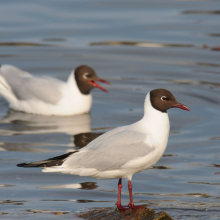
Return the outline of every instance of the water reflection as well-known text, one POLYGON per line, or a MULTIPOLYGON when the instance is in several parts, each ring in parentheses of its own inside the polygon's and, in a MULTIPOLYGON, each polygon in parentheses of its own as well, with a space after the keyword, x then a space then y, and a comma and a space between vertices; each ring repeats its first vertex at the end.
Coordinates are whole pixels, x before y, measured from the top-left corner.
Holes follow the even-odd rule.
MULTIPOLYGON (((170 82, 175 84, 179 84, 194 85, 206 85, 211 86, 208 88, 212 88, 210 89, 220 87, 220 83, 216 82, 205 81, 189 80, 182 80, 172 79, 170 80, 166 80, 164 81, 170 82)), ((196 64, 200 65, 199 63, 196 64)), ((207 64, 202 63, 205 65, 207 64)), ((216 72, 217 74, 219 73, 217 72, 216 72)), ((219 66, 220 68, 220 65, 218 65, 219 66)), ((214 66, 216 66, 215 64, 214 66)))
MULTIPOLYGON (((133 192, 133 195, 138 195, 148 197, 152 196, 156 196, 161 197, 159 196, 168 197, 194 197, 201 198, 199 197, 204 198, 214 198, 219 199, 220 197, 218 196, 213 196, 207 193, 141 193, 133 192)), ((115 193, 115 190, 111 190, 101 189, 98 191, 107 192, 115 193)), ((147 202, 148 201, 149 203, 149 200, 139 200, 138 203, 145 201, 147 202)), ((129 193, 125 191, 124 190, 123 194, 127 194, 128 195, 129 193)), ((151 202, 153 202, 152 199, 151 202)), ((174 201, 176 201, 175 199, 174 201)))
POLYGON ((88 200, 77 200, 78 203, 86 203, 95 202, 99 202, 101 201, 88 200))
POLYGON ((220 185, 220 183, 216 183, 202 182, 189 182, 187 183, 195 184, 199 184, 212 185, 220 185))
POLYGON ((7 115, 3 117, 0 121, 0 135, 10 135, 27 134, 31 134, 54 133, 65 133, 71 135, 90 132, 91 130, 91 118, 90 114, 86 114, 69 116, 61 117, 63 116, 49 116, 29 114, 12 110, 10 110, 7 115))
POLYGON ((174 169, 176 168, 172 168, 167 166, 154 166, 150 169, 174 169))
POLYGON ((58 210, 54 211, 56 210, 42 210, 30 209, 28 210, 27 211, 27 212, 38 213, 51 213, 57 215, 67 214, 71 212, 68 211, 60 210, 56 211, 58 210))
POLYGON ((84 183, 68 184, 56 185, 46 186, 36 187, 39 189, 78 189, 91 190, 95 189, 99 187, 96 182, 82 182, 84 183))
MULTIPOLYGON (((41 153, 51 152, 53 151, 47 149, 33 148, 29 146, 35 146, 36 148, 36 144, 19 143, 6 143, 8 142, 4 143, 0 142, 0 151, 6 151, 23 152, 36 152, 41 153)), ((37 144, 38 147, 42 147, 46 145, 44 144, 37 144)))
POLYGON ((220 168, 220 165, 218 164, 213 164, 214 167, 220 168))
POLYGON ((41 41, 50 42, 65 42, 69 40, 65 38, 44 38, 42 39, 41 40, 41 41))
POLYGON ((211 11, 210 9, 210 11, 200 10, 185 10, 187 11, 182 11, 182 14, 208 14, 219 15, 220 14, 220 10, 215 10, 211 11))
POLYGON ((211 137, 210 140, 220 140, 220 136, 214 136, 216 137, 211 137))
POLYGON ((190 48, 195 47, 194 45, 190 44, 176 44, 160 43, 144 42, 126 41, 108 41, 104 42, 94 42, 87 44, 90 46, 106 45, 110 45, 112 46, 117 45, 134 46, 140 47, 155 48, 172 47, 190 48))
POLYGON ((5 184, 0 184, 0 187, 15 187, 15 185, 5 184))
POLYGON ((14 46, 25 47, 29 46, 33 47, 34 46, 38 46, 42 47, 42 46, 46 47, 51 46, 53 45, 45 44, 34 43, 26 42, 0 42, 0 46, 14 46))
POLYGON ((0 200, 0 205, 24 205, 24 202, 28 202, 26 201, 20 201, 6 200, 0 200))
POLYGON ((211 48, 211 50, 216 51, 220 51, 220 47, 215 47, 211 48))
POLYGON ((176 154, 164 154, 163 157, 175 157, 179 155, 176 154))
POLYGON ((220 33, 212 33, 207 35, 210 35, 208 36, 215 37, 220 37, 220 33))
MULTIPOLYGON (((37 134, 60 133, 64 133, 68 135, 73 136, 71 142, 71 146, 76 146, 81 148, 85 146, 94 139, 103 133, 91 133, 91 118, 90 114, 85 114, 69 116, 51 116, 37 115, 31 114, 10 110, 7 115, 3 117, 0 121, 0 135, 7 136, 18 135, 37 134)), ((49 152, 50 150, 34 148, 35 147, 41 147, 45 146, 45 143, 16 143, 10 142, 4 143, 0 142, 0 151, 9 151, 32 152, 49 152)))

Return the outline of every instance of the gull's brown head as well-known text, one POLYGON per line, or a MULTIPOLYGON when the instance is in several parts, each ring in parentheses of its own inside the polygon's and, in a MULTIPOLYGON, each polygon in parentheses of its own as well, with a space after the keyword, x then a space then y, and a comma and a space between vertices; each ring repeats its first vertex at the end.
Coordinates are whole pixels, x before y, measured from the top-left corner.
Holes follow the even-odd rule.
POLYGON ((92 89, 95 87, 96 87, 108 93, 108 91, 97 83, 96 81, 104 83, 110 84, 109 82, 98 77, 95 72, 91 67, 85 65, 81 65, 75 69, 75 78, 77 85, 79 89, 82 94, 89 94, 91 89, 92 89))
POLYGON ((166 112, 169 109, 174 107, 183 109, 184 110, 190 111, 188 107, 178 102, 177 101, 173 94, 168 90, 164 89, 157 89, 150 91, 150 97, 151 105, 156 109, 162 112, 166 112))

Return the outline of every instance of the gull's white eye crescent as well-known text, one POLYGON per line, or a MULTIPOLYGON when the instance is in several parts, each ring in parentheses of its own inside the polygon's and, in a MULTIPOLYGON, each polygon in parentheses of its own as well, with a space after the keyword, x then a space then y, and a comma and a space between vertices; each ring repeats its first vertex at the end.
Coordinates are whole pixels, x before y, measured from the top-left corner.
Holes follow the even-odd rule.
POLYGON ((161 99, 163 101, 167 100, 166 96, 162 96, 161 99))
POLYGON ((83 74, 83 78, 86 79, 90 77, 90 74, 86 72, 83 74))

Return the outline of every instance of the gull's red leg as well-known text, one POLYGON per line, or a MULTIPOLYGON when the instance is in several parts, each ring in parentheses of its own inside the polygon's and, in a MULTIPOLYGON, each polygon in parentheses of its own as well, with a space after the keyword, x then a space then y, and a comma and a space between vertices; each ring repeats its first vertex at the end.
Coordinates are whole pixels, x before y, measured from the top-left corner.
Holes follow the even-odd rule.
POLYGON ((128 205, 131 209, 140 209, 144 208, 144 209, 147 207, 143 206, 135 206, 133 202, 132 189, 132 185, 130 180, 128 183, 128 187, 129 193, 130 201, 128 205))
POLYGON ((121 203, 121 196, 122 182, 122 178, 120 178, 118 184, 118 199, 115 205, 117 205, 117 208, 120 210, 126 210, 130 208, 127 206, 122 206, 121 203))

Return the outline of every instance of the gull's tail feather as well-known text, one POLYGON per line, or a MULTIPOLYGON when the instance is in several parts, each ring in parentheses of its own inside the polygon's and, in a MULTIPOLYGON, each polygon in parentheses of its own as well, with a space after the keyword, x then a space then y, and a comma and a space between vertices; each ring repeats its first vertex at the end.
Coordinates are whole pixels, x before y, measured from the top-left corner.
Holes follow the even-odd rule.
POLYGON ((49 167, 43 168, 42 172, 58 172, 62 173, 66 170, 62 167, 60 166, 52 166, 54 167, 49 167))
POLYGON ((35 162, 25 163, 17 164, 18 167, 53 167, 62 165, 62 164, 65 160, 67 157, 76 152, 78 151, 73 151, 75 152, 70 152, 57 157, 49 158, 50 159, 35 162))

